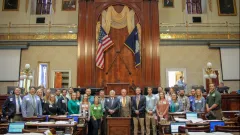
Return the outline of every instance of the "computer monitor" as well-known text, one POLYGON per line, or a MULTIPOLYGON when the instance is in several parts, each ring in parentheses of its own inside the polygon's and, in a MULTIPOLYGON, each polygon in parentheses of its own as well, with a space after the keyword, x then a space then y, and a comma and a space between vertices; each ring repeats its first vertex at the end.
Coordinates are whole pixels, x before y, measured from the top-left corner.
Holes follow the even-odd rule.
POLYGON ((210 121, 210 132, 214 132, 215 130, 215 126, 224 126, 225 125, 224 121, 210 121))
POLYGON ((9 123, 8 132, 9 133, 22 133, 22 129, 24 129, 25 125, 25 123, 23 122, 17 122, 13 123, 9 123))
POLYGON ((186 123, 184 122, 171 122, 170 126, 171 132, 172 133, 178 133, 179 132, 178 128, 180 127, 178 126, 186 126, 186 123))
POLYGON ((188 120, 197 119, 198 117, 196 112, 186 112, 186 119, 188 120))

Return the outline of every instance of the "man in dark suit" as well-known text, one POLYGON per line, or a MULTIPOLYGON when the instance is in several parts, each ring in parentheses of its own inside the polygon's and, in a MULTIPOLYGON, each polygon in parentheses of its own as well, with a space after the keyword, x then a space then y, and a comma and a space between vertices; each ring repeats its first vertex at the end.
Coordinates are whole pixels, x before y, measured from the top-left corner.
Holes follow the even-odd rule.
POLYGON ((58 99, 57 104, 60 110, 59 109, 59 114, 63 115, 67 115, 68 111, 67 109, 67 105, 69 100, 66 96, 67 95, 67 91, 68 90, 64 89, 62 91, 62 96, 58 99))
POLYGON ((141 89, 138 87, 137 86, 135 93, 136 91, 136 97, 135 95, 132 99, 132 115, 134 126, 134 135, 138 135, 138 122, 140 123, 141 129, 141 134, 144 135, 145 128, 144 127, 145 110, 146 106, 146 100, 145 96, 141 95, 141 89))
POLYGON ((119 117, 120 102, 118 98, 116 97, 115 96, 115 91, 113 90, 111 90, 109 94, 110 96, 109 98, 105 100, 105 113, 106 115, 110 115, 112 117, 119 117))
POLYGON ((22 121, 22 115, 21 111, 22 101, 22 97, 20 96, 21 90, 21 89, 17 87, 14 91, 14 95, 9 96, 4 103, 2 107, 2 112, 3 116, 10 120, 11 121, 22 121))
POLYGON ((164 7, 173 7, 173 0, 164 0, 164 7))

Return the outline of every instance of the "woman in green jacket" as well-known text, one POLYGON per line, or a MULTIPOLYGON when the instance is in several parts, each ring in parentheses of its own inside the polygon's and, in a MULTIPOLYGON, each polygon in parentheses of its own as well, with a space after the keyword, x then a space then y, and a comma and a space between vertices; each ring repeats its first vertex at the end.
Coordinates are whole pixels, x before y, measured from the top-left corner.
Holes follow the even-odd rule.
POLYGON ((79 107, 80 103, 79 100, 76 99, 76 93, 72 93, 71 98, 71 100, 69 100, 68 105, 68 113, 69 115, 74 114, 79 114, 79 107))
POLYGON ((98 130, 101 126, 101 124, 103 113, 103 109, 101 104, 99 104, 99 100, 98 96, 95 96, 94 100, 94 104, 92 104, 90 109, 91 117, 91 122, 93 126, 93 135, 98 135, 98 130))

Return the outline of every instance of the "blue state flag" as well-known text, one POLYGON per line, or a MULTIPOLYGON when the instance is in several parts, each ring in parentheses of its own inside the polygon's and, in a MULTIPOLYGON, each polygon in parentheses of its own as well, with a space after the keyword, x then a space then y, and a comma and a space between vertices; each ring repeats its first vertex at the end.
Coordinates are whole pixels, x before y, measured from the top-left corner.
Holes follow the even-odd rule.
POLYGON ((138 35, 138 31, 136 26, 131 33, 127 38, 125 42, 125 45, 132 51, 135 56, 135 66, 136 68, 139 64, 140 66, 141 60, 140 49, 140 45, 138 35))

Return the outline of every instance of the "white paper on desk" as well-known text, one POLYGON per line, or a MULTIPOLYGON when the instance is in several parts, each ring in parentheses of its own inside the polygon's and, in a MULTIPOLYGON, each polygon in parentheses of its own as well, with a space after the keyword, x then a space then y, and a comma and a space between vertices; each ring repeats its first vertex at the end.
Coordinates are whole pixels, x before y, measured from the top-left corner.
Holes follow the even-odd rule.
POLYGON ((208 122, 213 121, 222 121, 220 120, 204 120, 206 121, 210 121, 208 122))
POLYGON ((56 117, 62 117, 66 118, 68 116, 64 115, 60 115, 56 117))
POLYGON ((189 119, 193 122, 191 123, 203 123, 205 121, 203 119, 199 118, 195 119, 189 119))
POLYGON ((26 125, 31 124, 38 124, 40 122, 27 122, 25 123, 26 125))
POLYGON ((38 124, 54 124, 56 122, 41 122, 38 124))
POLYGON ((81 114, 73 114, 69 116, 79 116, 80 118, 81 114))
POLYGON ((183 118, 174 118, 175 121, 182 122, 186 122, 191 121, 183 118))
POLYGON ((55 124, 69 124, 69 122, 67 121, 56 121, 55 124))
POLYGON ((175 112, 172 114, 185 114, 185 112, 175 112))
POLYGON ((213 132, 214 135, 234 135, 232 133, 220 132, 213 132))
POLYGON ((188 135, 214 135, 212 133, 200 132, 188 132, 188 135))

